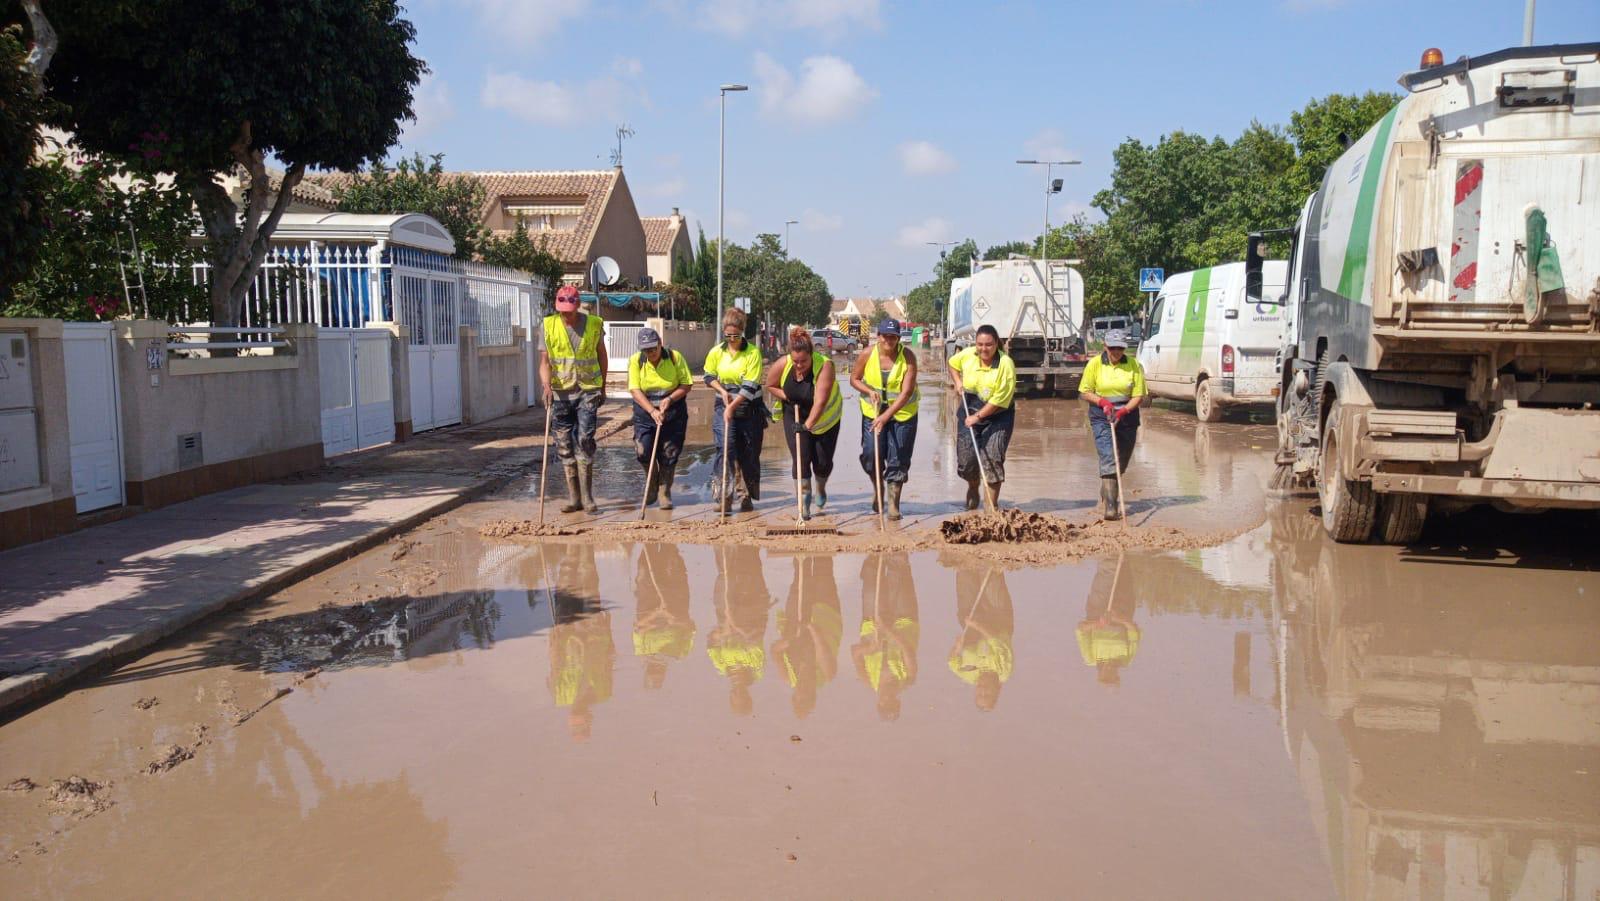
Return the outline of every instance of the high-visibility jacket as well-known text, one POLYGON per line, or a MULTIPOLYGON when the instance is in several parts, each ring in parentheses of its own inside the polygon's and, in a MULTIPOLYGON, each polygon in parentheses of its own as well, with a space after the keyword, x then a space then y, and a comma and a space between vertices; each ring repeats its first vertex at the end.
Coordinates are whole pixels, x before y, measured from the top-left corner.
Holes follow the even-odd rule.
POLYGON ((559 314, 552 314, 543 320, 545 354, 550 363, 552 390, 569 391, 575 388, 588 390, 604 388, 604 374, 600 369, 599 348, 603 335, 603 325, 598 316, 583 314, 583 328, 578 348, 574 349, 565 323, 559 314))
POLYGON ((949 657, 949 666, 953 673, 969 684, 976 684, 983 672, 995 672, 1001 682, 1009 681, 1014 669, 1013 651, 1008 639, 984 637, 972 644, 964 644, 949 657))
POLYGON ((1076 630, 1076 634, 1081 656, 1085 665, 1094 666, 1107 661, 1125 665, 1131 662, 1137 651, 1140 638, 1140 631, 1137 626, 1112 623, 1081 624, 1076 630))
POLYGON ((729 638, 718 644, 707 646, 708 655, 719 673, 726 676, 735 669, 747 669, 752 671, 757 682, 764 676, 765 661, 765 651, 760 643, 750 643, 737 638, 729 638))
POLYGON ((683 355, 675 350, 664 350, 662 358, 658 364, 651 364, 645 355, 645 351, 640 351, 629 359, 628 389, 641 391, 655 399, 675 391, 678 387, 692 385, 692 375, 683 355))
MULTIPOLYGON (((878 649, 864 654, 864 661, 869 683, 874 690, 878 692, 885 669, 901 684, 907 681, 910 671, 907 659, 907 649, 892 641, 885 636, 878 649)), ((888 627, 890 631, 901 638, 914 654, 920 636, 920 624, 907 616, 895 619, 888 627)), ((864 620, 861 626, 860 633, 863 639, 870 639, 878 633, 877 624, 871 620, 864 620)))
POLYGON ((1147 395, 1147 390, 1144 371, 1141 362, 1126 353, 1120 363, 1112 363, 1106 353, 1102 352, 1089 361, 1081 378, 1079 388, 1080 393, 1092 393, 1114 401, 1120 401, 1147 395))
POLYGON ((984 366, 978 356, 976 347, 968 347, 948 359, 948 366, 960 373, 963 389, 975 394, 983 401, 1002 409, 1009 408, 1014 400, 1016 375, 1014 363, 1007 353, 998 352, 994 366, 984 366))
MULTIPOLYGON (((897 355, 888 375, 888 386, 883 385, 883 373, 879 364, 879 351, 876 345, 868 358, 863 380, 875 390, 872 395, 863 394, 860 398, 860 407, 863 417, 874 418, 878 415, 877 404, 880 395, 885 398, 885 409, 898 400, 908 369, 907 355, 904 346, 897 347, 897 355)), ((911 399, 893 416, 896 422, 905 422, 917 415, 920 390, 914 388, 911 399)))
MULTIPOLYGON (((815 606, 812 611, 811 624, 822 640, 824 647, 823 654, 836 657, 843 637, 843 623, 839 610, 824 604, 815 606)), ((780 612, 778 620, 780 634, 789 634, 792 629, 798 633, 796 640, 785 650, 776 656, 785 679, 791 687, 798 687, 799 675, 793 659, 798 646, 805 647, 800 653, 813 654, 812 633, 789 622, 784 614, 780 612)), ((819 684, 827 682, 827 677, 819 670, 819 684)))
POLYGON ((655 627, 633 633, 634 655, 643 657, 656 656, 664 656, 683 659, 691 652, 694 638, 693 629, 686 625, 670 625, 655 627))
MULTIPOLYGON (((830 388, 830 394, 815 427, 810 432, 815 435, 822 435, 838 426, 842 416, 842 396, 836 376, 830 388)), ((826 356, 819 352, 812 351, 812 376, 813 384, 818 380, 823 364, 827 362, 826 356)), ((780 388, 793 372, 794 362, 792 357, 786 357, 785 364, 779 379, 780 388)), ((782 401, 775 402, 772 417, 775 421, 781 419, 782 401)))

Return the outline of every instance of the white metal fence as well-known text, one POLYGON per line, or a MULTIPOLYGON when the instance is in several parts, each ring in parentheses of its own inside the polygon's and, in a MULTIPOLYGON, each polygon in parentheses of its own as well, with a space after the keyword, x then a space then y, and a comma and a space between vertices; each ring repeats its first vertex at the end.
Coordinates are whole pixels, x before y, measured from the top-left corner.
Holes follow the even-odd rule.
MULTIPOLYGON (((410 321, 405 309, 397 310, 393 290, 395 269, 412 270, 455 279, 462 304, 461 323, 477 328, 481 345, 510 346, 517 303, 542 296, 542 284, 528 274, 407 247, 380 248, 375 242, 273 244, 241 307, 239 324, 246 329, 263 329, 287 323, 312 323, 325 328, 357 328, 377 323, 400 321, 415 331, 440 324, 410 321)), ((209 310, 188 310, 182 318, 196 325, 210 320, 209 310)), ((208 263, 193 266, 195 284, 208 284, 211 272, 208 263)))

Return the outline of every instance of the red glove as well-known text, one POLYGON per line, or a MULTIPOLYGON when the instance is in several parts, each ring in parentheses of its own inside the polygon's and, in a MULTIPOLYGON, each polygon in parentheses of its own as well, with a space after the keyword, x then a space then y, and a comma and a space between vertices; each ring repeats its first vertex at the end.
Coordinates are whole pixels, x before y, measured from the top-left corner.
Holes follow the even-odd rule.
POLYGON ((1113 402, 1108 399, 1102 398, 1098 405, 1107 416, 1111 416, 1115 408, 1113 402))
POLYGON ((1129 407, 1124 407, 1116 410, 1112 418, 1114 423, 1120 422, 1120 421, 1129 411, 1129 407))

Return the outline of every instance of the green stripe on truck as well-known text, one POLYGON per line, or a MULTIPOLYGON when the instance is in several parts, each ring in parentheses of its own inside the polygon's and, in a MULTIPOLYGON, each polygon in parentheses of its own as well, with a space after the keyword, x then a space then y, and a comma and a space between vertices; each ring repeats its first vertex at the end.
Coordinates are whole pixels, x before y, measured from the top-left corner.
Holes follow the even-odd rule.
POLYGON ((1388 153, 1390 132, 1399 107, 1398 103, 1379 121, 1374 141, 1364 162, 1362 178, 1344 258, 1343 268, 1338 286, 1338 293, 1345 298, 1358 302, 1365 300, 1363 288, 1372 238, 1373 217, 1378 185, 1388 153))
POLYGON ((1207 310, 1209 295, 1209 284, 1213 270, 1206 268, 1195 272, 1192 277, 1190 290, 1187 298, 1179 347, 1178 366, 1186 371, 1199 365, 1207 323, 1207 310))

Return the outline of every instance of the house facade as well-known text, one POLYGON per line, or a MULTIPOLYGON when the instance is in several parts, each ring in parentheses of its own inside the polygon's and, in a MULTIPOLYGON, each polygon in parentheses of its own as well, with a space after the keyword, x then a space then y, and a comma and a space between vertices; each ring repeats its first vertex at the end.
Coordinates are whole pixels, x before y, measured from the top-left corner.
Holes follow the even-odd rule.
POLYGON ((673 271, 682 263, 692 262, 694 257, 686 220, 675 207, 669 217, 643 217, 641 221, 645 235, 647 262, 649 278, 656 284, 671 284, 673 271))
POLYGON ((536 242, 541 241, 564 264, 564 281, 590 291, 597 287, 588 282, 589 265, 602 256, 616 260, 624 282, 636 286, 650 286, 651 276, 647 258, 645 232, 621 166, 608 170, 576 171, 500 171, 461 173, 479 178, 486 190, 483 224, 497 235, 511 234, 521 220, 536 242))

